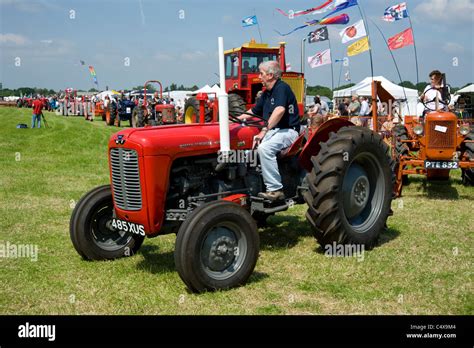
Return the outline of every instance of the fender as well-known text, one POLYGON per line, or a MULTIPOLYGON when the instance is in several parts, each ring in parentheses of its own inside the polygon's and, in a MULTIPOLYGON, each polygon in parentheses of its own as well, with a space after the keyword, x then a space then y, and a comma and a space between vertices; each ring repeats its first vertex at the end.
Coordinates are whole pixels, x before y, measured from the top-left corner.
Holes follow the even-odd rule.
POLYGON ((336 118, 330 120, 323 123, 311 137, 306 144, 300 154, 298 158, 299 165, 303 168, 309 173, 313 167, 311 161, 311 157, 318 153, 320 150, 320 142, 326 142, 329 138, 329 134, 332 132, 337 132, 341 128, 347 126, 356 126, 348 120, 341 118, 336 118))

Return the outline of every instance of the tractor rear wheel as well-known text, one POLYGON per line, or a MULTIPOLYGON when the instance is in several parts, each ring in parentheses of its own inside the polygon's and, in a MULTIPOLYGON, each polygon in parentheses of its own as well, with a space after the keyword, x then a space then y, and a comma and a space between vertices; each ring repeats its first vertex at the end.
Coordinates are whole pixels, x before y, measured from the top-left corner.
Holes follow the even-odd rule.
MULTIPOLYGON (((400 157, 408 155, 409 149, 408 144, 401 141, 404 140, 408 140, 408 136, 407 129, 402 125, 398 125, 393 128, 393 133, 394 141, 393 143, 394 149, 393 149, 395 157, 394 169, 398 169, 400 161, 400 157)), ((409 183, 408 175, 402 175, 402 185, 408 185, 409 183)))
POLYGON ((138 107, 137 114, 137 127, 144 127, 146 122, 146 118, 144 114, 144 109, 142 107, 138 107))
MULTIPOLYGON (((464 185, 469 186, 474 186, 474 168, 470 168, 468 169, 462 169, 462 181, 464 185)), ((474 143, 465 143, 465 153, 467 157, 470 161, 474 161, 474 143)), ((474 131, 471 127, 471 132, 467 135, 465 139, 468 140, 473 140, 474 142, 474 131)))
MULTIPOLYGON (((184 123, 188 124, 191 123, 199 123, 199 102, 195 97, 191 97, 186 100, 184 108, 184 123)), ((207 123, 212 121, 212 110, 209 109, 206 104, 205 111, 205 122, 207 123)))
POLYGON ((229 115, 232 116, 237 117, 241 115, 243 113, 247 111, 246 104, 244 100, 240 95, 233 93, 232 93, 228 95, 229 107, 229 115))
POLYGON ((364 127, 343 127, 336 133, 331 133, 328 141, 321 144, 321 149, 318 154, 312 157, 313 168, 307 176, 309 189, 304 196, 308 209, 306 217, 313 228, 315 237, 323 247, 332 243, 351 244, 363 244, 367 248, 373 247, 376 243, 381 232, 385 230, 391 206, 394 175, 391 170, 391 159, 388 153, 388 148, 379 135, 364 127))
POLYGON ((259 238, 256 224, 249 212, 234 203, 220 200, 206 203, 195 209, 186 219, 178 231, 175 248, 175 262, 177 270, 181 278, 191 291, 198 292, 231 288, 245 284, 252 273, 257 262, 259 251, 259 238))
POLYGON ((144 237, 140 235, 127 233, 115 230, 112 226, 113 208, 112 194, 110 185, 105 185, 97 187, 89 192, 80 199, 73 211, 70 222, 70 235, 73 245, 76 250, 84 259, 93 260, 101 260, 114 259, 132 255, 136 253, 143 242, 144 237))

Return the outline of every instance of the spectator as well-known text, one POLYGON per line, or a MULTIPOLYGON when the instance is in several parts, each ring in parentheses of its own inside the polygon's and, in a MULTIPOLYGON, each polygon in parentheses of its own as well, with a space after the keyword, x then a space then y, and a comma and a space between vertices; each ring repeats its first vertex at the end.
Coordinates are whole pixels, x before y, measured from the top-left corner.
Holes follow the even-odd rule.
POLYGON ((349 100, 348 98, 344 98, 344 99, 338 106, 339 115, 342 116, 348 116, 349 114, 348 108, 349 104, 349 100))
POLYGON ((37 121, 37 128, 40 128, 41 123, 41 119, 42 111, 44 104, 42 100, 37 96, 36 96, 33 102, 33 107, 32 124, 31 128, 35 128, 35 125, 37 121))
POLYGON ((321 107, 320 110, 321 115, 322 113, 323 118, 326 118, 329 111, 329 107, 326 101, 325 101, 318 95, 316 96, 319 98, 321 107))
POLYGON ((368 98, 365 96, 361 96, 360 99, 360 108, 359 115, 361 119, 363 126, 367 126, 368 122, 368 117, 370 114, 370 107, 368 102, 368 98))

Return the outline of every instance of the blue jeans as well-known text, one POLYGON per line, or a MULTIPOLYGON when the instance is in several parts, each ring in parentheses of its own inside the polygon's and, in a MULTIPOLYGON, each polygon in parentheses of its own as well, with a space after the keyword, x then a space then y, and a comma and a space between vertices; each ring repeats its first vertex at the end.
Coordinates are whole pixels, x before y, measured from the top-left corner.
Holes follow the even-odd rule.
POLYGON ((271 129, 266 134, 261 143, 257 148, 262 170, 262 174, 265 185, 268 192, 280 190, 284 187, 281 182, 281 177, 278 169, 278 165, 276 156, 281 150, 290 146, 297 138, 299 134, 295 129, 271 129))
POLYGON ((33 114, 32 117, 32 127, 30 128, 35 128, 36 120, 37 122, 37 128, 40 128, 41 122, 41 114, 35 115, 37 114, 33 114))

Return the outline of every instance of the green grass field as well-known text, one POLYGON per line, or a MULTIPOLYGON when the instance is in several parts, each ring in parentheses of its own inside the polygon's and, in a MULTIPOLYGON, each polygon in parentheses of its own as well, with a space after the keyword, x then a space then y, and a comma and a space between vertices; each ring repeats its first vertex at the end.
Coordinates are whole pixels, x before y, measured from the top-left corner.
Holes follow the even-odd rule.
POLYGON ((260 230, 261 252, 255 271, 246 286, 228 291, 195 295, 188 292, 175 270, 173 255, 175 236, 171 235, 146 240, 139 253, 132 257, 110 262, 88 262, 81 259, 74 249, 69 237, 69 221, 72 209, 81 196, 95 186, 108 183, 107 139, 118 128, 106 126, 102 121, 86 122, 83 118, 57 116, 52 113, 45 113, 50 129, 15 129, 17 123, 31 123, 31 109, 0 108, 0 244, 32 244, 38 246, 38 261, 27 258, 0 258, 1 275, 0 288, 0 314, 474 314, 472 259, 474 222, 473 214, 474 188, 461 186, 460 172, 453 172, 449 183, 427 183, 420 178, 411 177, 412 183, 404 189, 404 197, 393 202, 394 215, 388 221, 389 230, 382 236, 380 246, 363 254, 363 258, 326 257, 314 239, 304 217, 305 206, 297 206, 270 219, 269 227, 260 230))

